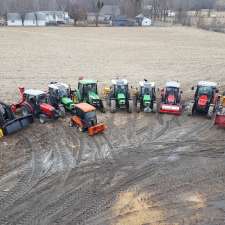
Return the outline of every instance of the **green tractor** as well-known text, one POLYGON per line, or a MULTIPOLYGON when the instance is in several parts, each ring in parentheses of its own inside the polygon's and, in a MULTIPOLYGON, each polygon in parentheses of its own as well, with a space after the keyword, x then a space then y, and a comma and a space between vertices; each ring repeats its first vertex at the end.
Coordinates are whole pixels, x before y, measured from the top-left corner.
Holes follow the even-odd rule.
POLYGON ((129 88, 128 85, 128 81, 124 79, 120 80, 112 80, 112 82, 111 91, 109 95, 108 104, 109 104, 111 113, 113 113, 117 111, 117 109, 125 109, 129 112, 132 113, 133 111, 133 102, 130 96, 129 88))
POLYGON ((85 102, 93 106, 102 112, 105 113, 105 108, 103 102, 98 93, 97 82, 98 81, 92 80, 81 79, 78 83, 78 90, 77 88, 74 92, 73 90, 73 95, 74 103, 85 102))
POLYGON ((154 112, 154 114, 157 110, 156 95, 155 87, 155 83, 151 82, 149 82, 146 80, 139 82, 139 90, 136 95, 135 98, 136 111, 139 113, 140 111, 149 112, 154 112))
POLYGON ((62 104, 66 111, 68 111, 74 114, 74 111, 75 105, 72 99, 71 98, 71 93, 70 88, 67 84, 55 82, 53 82, 48 85, 49 100, 52 106, 56 107, 60 104, 62 104))

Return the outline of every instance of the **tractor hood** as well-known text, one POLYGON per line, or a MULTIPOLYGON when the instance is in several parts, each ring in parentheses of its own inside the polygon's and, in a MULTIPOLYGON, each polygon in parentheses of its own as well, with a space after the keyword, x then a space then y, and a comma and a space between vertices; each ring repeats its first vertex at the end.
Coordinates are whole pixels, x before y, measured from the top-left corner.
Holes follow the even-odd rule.
POLYGON ((125 105, 125 95, 123 93, 119 93, 117 96, 117 98, 119 102, 119 104, 123 105, 124 103, 125 105))
POLYGON ((95 93, 93 92, 89 92, 89 99, 92 100, 96 101, 100 100, 99 96, 95 93))
POLYGON ((62 104, 66 105, 73 104, 73 102, 70 98, 66 97, 63 97, 61 100, 62 104))
POLYGON ((149 95, 144 95, 143 100, 145 102, 150 102, 151 100, 151 96, 149 95))

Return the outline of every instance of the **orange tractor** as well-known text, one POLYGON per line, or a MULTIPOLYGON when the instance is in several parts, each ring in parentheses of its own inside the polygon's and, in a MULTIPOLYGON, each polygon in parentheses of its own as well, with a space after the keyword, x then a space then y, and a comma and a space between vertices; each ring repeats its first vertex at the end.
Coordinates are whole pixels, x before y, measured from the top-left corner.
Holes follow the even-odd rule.
POLYGON ((87 103, 78 103, 80 104, 75 104, 74 110, 75 116, 72 117, 70 122, 70 126, 72 127, 74 126, 78 128, 81 132, 85 132, 87 131, 90 136, 94 136, 96 134, 104 132, 105 128, 106 130, 106 125, 102 123, 97 123, 96 109, 94 106, 90 105, 87 103))

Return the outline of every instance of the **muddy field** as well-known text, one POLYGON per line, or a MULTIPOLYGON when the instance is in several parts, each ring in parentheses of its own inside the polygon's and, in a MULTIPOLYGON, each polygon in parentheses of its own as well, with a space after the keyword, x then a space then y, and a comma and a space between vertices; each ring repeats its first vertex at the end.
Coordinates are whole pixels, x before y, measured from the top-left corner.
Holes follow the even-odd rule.
MULTIPOLYGON (((57 225, 169 225, 191 224, 212 225, 225 225, 225 147, 224 130, 213 126, 213 122, 201 117, 190 118, 186 116, 176 117, 167 115, 135 113, 131 114, 120 112, 113 114, 99 114, 99 119, 106 122, 108 128, 105 133, 91 138, 68 126, 69 116, 54 123, 41 125, 37 122, 24 131, 1 140, 0 145, 0 225, 57 225)), ((180 80, 187 100, 191 95, 190 88, 196 81, 204 79, 216 80, 224 88, 225 68, 225 35, 187 28, 154 28, 146 29, 80 28, 0 29, 0 61, 1 99, 10 102, 17 100, 17 87, 21 85, 28 87, 46 89, 49 81, 55 80, 64 81, 75 86, 79 75, 98 79, 104 84, 117 76, 128 78, 134 86, 139 79, 148 78, 156 81, 159 87, 168 79, 180 80)))

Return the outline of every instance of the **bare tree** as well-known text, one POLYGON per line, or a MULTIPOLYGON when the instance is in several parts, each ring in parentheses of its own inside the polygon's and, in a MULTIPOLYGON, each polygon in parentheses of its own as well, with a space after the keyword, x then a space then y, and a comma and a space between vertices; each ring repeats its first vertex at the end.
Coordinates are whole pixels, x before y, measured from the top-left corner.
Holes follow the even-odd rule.
POLYGON ((104 5, 104 2, 100 0, 97 0, 96 5, 96 28, 98 26, 99 22, 99 16, 100 12, 104 5))

